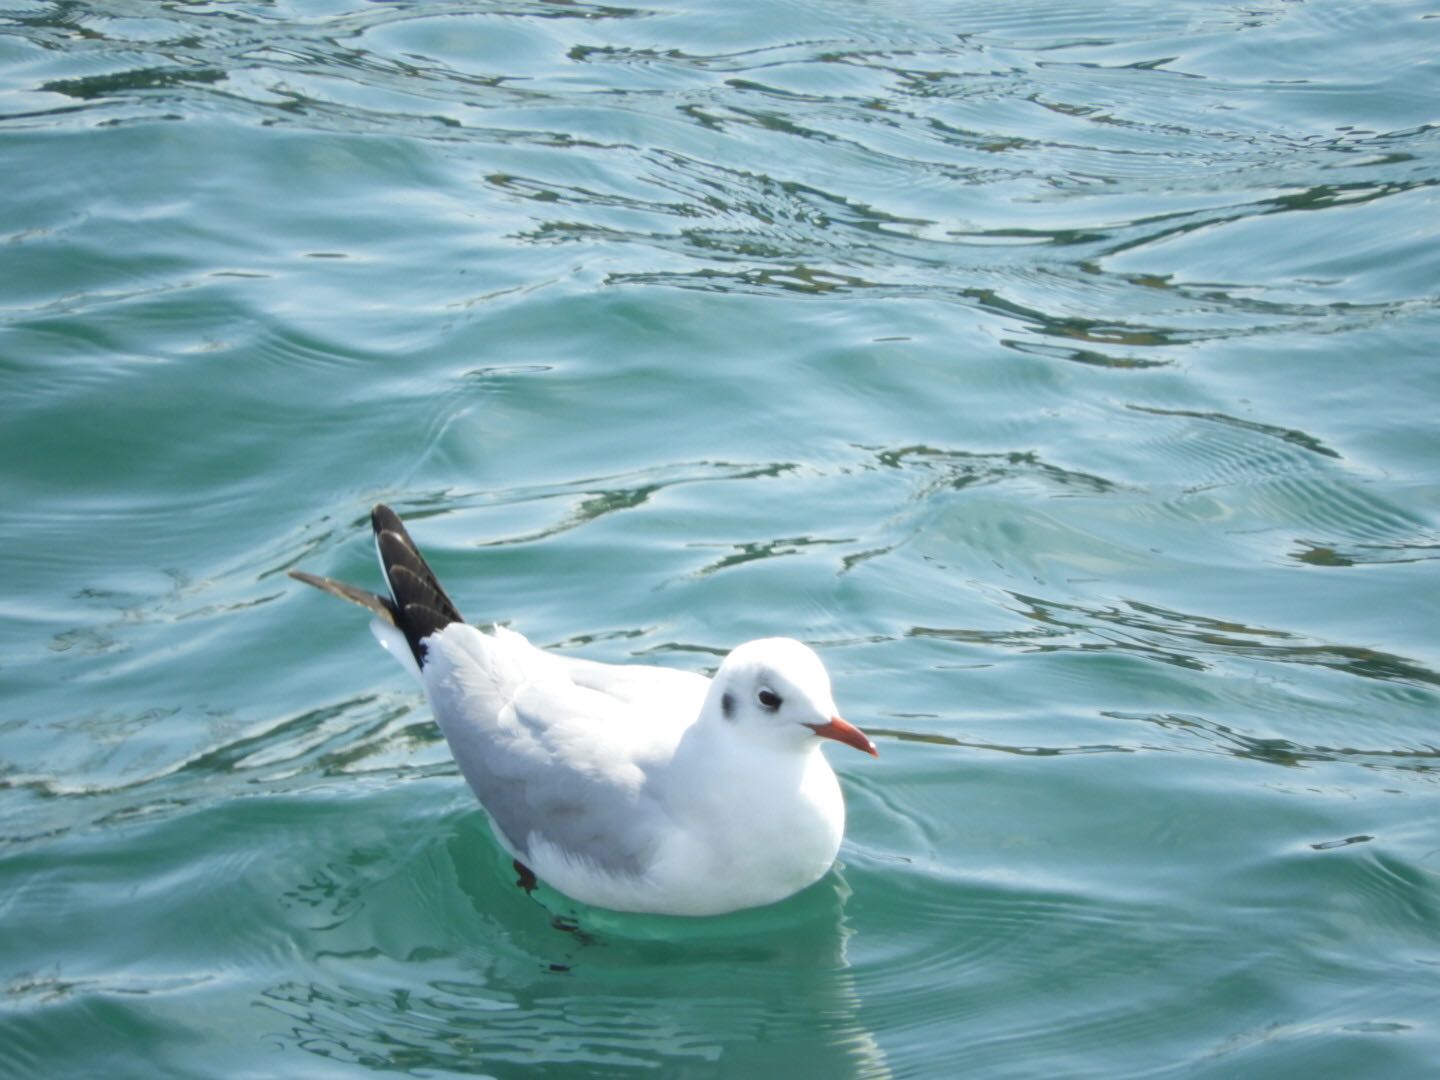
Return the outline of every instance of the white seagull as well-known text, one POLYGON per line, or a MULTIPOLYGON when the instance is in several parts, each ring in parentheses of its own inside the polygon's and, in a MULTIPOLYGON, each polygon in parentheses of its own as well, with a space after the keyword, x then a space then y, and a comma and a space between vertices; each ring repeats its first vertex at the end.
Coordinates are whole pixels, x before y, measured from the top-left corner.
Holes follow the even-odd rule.
POLYGON ((372 610, 376 639, 420 681, 453 755, 528 888, 537 876, 575 901, 621 911, 703 916, 774 903, 816 882, 835 862, 846 817, 839 783, 819 747, 832 738, 878 757, 870 738, 838 715, 825 668, 812 649, 790 638, 768 638, 741 644, 726 656, 714 678, 657 666, 615 665, 550 654, 504 626, 482 631, 465 623, 391 508, 377 504, 371 519, 388 597, 294 570, 290 576, 372 610))

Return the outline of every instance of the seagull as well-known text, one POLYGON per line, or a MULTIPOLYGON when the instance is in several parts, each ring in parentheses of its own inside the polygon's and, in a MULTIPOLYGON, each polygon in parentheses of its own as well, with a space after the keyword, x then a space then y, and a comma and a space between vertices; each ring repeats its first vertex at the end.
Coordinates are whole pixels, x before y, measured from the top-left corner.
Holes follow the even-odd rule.
POLYGON ((603 663, 547 652, 506 626, 476 627, 465 622, 393 510, 381 503, 371 513, 374 537, 388 596, 292 569, 290 577, 371 610, 374 636, 420 683, 455 759, 529 891, 538 878, 573 900, 610 910, 706 917, 777 902, 813 884, 832 867, 842 840, 845 812, 839 782, 819 747, 831 739, 878 757, 870 738, 838 715, 825 666, 812 648, 781 636, 742 643, 725 657, 713 679, 668 667, 603 663))

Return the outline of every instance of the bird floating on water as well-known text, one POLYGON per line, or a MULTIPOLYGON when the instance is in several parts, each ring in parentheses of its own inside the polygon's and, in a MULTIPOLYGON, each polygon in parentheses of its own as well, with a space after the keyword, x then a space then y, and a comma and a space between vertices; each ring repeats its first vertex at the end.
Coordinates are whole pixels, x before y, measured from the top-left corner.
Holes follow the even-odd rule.
POLYGON ((527 885, 538 877, 573 900, 614 910, 692 916, 713 915, 777 902, 809 886, 830 869, 840 845, 846 816, 839 783, 819 747, 828 738, 878 756, 872 740, 837 714, 825 666, 813 650, 792 638, 767 638, 743 643, 727 655, 713 678, 659 666, 606 664, 547 652, 502 625, 483 631, 464 622, 394 511, 380 504, 371 512, 374 535, 388 596, 295 570, 290 576, 371 610, 376 639, 419 680, 456 761, 527 885))

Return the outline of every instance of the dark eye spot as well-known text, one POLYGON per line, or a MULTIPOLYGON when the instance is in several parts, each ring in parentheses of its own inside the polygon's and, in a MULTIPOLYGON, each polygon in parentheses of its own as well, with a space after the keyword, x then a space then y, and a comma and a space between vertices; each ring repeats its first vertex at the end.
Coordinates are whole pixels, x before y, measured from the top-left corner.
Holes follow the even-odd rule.
POLYGON ((777 710, 782 705, 782 698, 772 690, 768 688, 763 688, 758 691, 757 698, 760 705, 764 708, 771 711, 777 710))
POLYGON ((735 706, 734 697, 730 692, 726 692, 722 695, 721 702, 722 714, 727 719, 732 719, 735 706))

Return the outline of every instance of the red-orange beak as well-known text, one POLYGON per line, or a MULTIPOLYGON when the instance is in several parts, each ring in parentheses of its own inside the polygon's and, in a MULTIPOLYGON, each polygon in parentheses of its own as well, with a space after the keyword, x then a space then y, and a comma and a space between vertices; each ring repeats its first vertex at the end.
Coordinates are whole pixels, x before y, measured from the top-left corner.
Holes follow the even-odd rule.
POLYGON ((837 715, 824 724, 807 724, 818 736, 834 739, 878 758, 878 750, 870 739, 859 729, 837 715))

